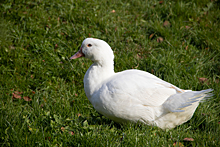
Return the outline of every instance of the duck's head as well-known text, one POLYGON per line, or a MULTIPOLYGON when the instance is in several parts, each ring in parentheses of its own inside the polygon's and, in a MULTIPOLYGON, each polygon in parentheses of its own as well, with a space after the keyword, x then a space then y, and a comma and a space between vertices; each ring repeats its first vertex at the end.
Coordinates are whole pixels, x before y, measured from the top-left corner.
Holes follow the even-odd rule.
POLYGON ((94 62, 98 62, 113 61, 114 57, 113 51, 112 50, 110 46, 104 41, 99 39, 92 38, 88 38, 84 40, 79 51, 70 58, 71 59, 75 59, 81 57, 85 57, 93 61, 94 62))

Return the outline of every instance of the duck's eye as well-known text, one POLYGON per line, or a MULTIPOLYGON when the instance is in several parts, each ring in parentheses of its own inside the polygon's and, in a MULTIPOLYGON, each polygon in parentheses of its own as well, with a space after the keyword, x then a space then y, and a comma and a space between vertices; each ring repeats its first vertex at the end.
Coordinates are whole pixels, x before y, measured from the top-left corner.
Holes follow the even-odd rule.
POLYGON ((92 45, 93 44, 88 44, 87 47, 91 47, 92 45))

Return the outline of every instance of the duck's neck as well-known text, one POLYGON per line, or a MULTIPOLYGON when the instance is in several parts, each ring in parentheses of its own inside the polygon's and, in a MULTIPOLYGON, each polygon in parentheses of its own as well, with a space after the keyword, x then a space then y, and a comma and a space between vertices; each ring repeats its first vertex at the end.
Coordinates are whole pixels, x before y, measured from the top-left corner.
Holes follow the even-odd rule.
POLYGON ((91 98, 95 91, 99 90, 103 82, 109 78, 114 75, 114 63, 113 61, 103 62, 105 61, 100 61, 98 62, 94 62, 87 71, 84 77, 84 89, 87 96, 90 101, 91 99, 91 98))

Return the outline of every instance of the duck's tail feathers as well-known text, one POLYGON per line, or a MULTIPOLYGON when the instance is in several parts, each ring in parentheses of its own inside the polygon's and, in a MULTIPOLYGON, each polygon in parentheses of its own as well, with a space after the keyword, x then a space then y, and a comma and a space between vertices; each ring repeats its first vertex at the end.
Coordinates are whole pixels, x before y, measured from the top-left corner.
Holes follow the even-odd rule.
POLYGON ((210 93, 214 90, 212 89, 205 89, 207 90, 197 91, 192 91, 181 93, 175 94, 169 97, 163 104, 163 108, 171 112, 182 112, 186 111, 183 109, 192 105, 192 104, 201 102, 208 98, 209 98, 214 94, 210 93))

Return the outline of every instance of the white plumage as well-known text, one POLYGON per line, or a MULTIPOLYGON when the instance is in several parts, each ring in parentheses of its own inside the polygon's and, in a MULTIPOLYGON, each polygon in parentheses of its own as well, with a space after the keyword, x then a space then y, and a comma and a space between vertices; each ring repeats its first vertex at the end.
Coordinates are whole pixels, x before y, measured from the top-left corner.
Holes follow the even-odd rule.
POLYGON ((135 122, 133 123, 141 122, 150 125, 155 125, 163 129, 169 128, 169 129, 188 121, 192 116, 201 100, 210 96, 211 89, 199 91, 183 90, 147 72, 132 69, 116 73, 114 71, 114 55, 112 49, 105 41, 92 38, 86 38, 83 42, 79 51, 69 59, 75 59, 84 56, 94 62, 87 71, 84 77, 84 87, 86 95, 96 110, 100 113, 114 121, 121 123, 126 122, 135 122))

